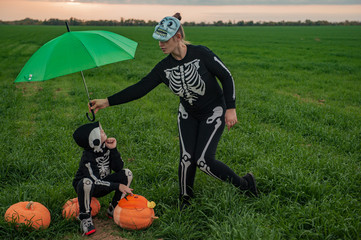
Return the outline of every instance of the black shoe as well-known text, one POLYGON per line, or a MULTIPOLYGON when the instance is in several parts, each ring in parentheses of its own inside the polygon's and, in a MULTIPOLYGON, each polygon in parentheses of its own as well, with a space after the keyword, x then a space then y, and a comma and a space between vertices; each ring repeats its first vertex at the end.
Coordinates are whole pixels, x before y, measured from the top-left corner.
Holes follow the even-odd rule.
POLYGON ((79 219, 81 221, 80 224, 80 228, 83 234, 83 235, 87 235, 87 236, 92 234, 96 232, 96 230, 91 217, 90 214, 79 214, 78 220, 79 219))
POLYGON ((182 211, 188 208, 191 204, 191 203, 184 201, 182 203, 181 201, 180 210, 181 211, 182 211))
POLYGON ((181 197, 180 198, 180 211, 182 211, 188 208, 191 204, 190 200, 192 199, 188 196, 183 196, 181 197))
POLYGON ((247 173, 243 178, 247 181, 248 185, 247 192, 246 190, 246 195, 250 197, 258 197, 258 191, 256 185, 256 181, 254 175, 251 173, 247 173))

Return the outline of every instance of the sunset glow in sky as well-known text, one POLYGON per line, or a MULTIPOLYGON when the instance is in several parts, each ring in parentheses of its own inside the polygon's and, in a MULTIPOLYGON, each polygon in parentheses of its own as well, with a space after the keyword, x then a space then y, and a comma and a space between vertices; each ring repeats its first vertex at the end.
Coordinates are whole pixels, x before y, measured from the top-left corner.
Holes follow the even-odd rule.
POLYGON ((71 17, 84 20, 118 20, 122 17, 125 19, 135 18, 133 19, 153 20, 157 21, 165 16, 180 12, 183 17, 182 21, 211 22, 220 20, 225 21, 251 21, 284 21, 324 20, 335 22, 348 20, 353 21, 361 21, 361 0, 346 0, 314 1, 302 0, 298 1, 294 0, 268 0, 256 0, 252 1, 248 0, 213 0, 205 1, 201 0, 189 1, 160 1, 154 0, 150 1, 140 0, 98 0, 0 0, 0 20, 7 21, 28 18, 43 20, 51 18, 68 19, 71 17), (153 4, 144 4, 148 2, 153 4), (273 4, 267 4, 268 1, 273 4))

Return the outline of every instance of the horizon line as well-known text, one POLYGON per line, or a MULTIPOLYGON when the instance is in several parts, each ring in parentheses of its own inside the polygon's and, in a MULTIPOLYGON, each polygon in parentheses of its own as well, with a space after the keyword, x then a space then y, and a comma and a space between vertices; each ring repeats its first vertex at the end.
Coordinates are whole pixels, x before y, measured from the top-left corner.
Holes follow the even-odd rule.
MULTIPOLYGON (((333 21, 322 19, 315 20, 307 19, 307 18, 303 20, 250 20, 229 20, 225 21, 220 19, 215 21, 209 22, 199 21, 201 22, 195 21, 185 21, 181 24, 188 23, 192 23, 199 24, 203 23, 208 24, 213 24, 218 22, 229 23, 227 22, 237 23, 242 22, 246 23, 250 22, 259 23, 272 23, 288 22, 292 23, 303 22, 309 21, 314 22, 324 21, 330 23, 337 23, 352 22, 356 22, 361 23, 361 20, 350 20, 346 19, 341 21, 333 21)), ((55 17, 42 20, 29 17, 26 17, 22 19, 10 20, 4 20, 0 19, 0 22, 10 22, 23 21, 27 19, 37 21, 41 21, 43 22, 52 19, 56 20, 63 21, 74 19, 82 22, 99 21, 112 21, 119 22, 123 19, 126 20, 131 20, 144 21, 145 23, 150 22, 159 22, 156 20, 150 20, 131 18, 126 18, 120 17, 121 20, 111 19, 96 19, 98 20, 90 19, 82 19, 74 17, 64 18, 59 18, 55 17)))

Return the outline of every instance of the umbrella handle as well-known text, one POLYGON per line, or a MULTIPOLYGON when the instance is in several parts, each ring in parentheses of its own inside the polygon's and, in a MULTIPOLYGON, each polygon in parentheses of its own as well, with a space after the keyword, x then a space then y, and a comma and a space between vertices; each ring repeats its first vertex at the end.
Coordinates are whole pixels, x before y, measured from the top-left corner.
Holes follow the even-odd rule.
MULTIPOLYGON (((93 109, 91 109, 92 117, 93 118, 90 118, 88 113, 86 113, 86 115, 89 121, 94 122, 95 120, 95 114, 93 109)), ((93 105, 90 100, 89 98, 89 103, 90 107, 93 105)))
POLYGON ((88 113, 86 113, 86 115, 89 121, 94 122, 95 120, 95 116, 93 108, 91 111, 92 113, 92 118, 90 118, 88 113))

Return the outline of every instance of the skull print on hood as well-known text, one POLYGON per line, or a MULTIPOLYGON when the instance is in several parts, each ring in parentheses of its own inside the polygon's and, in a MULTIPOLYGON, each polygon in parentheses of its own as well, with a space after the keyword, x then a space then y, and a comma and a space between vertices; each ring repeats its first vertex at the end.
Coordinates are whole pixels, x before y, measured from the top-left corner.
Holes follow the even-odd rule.
POLYGON ((77 129, 75 131, 73 134, 73 137, 76 143, 85 150, 87 150, 91 151, 95 153, 103 152, 104 144, 105 143, 101 144, 101 140, 100 127, 99 122, 94 122, 96 123, 89 123, 81 126, 77 129))

